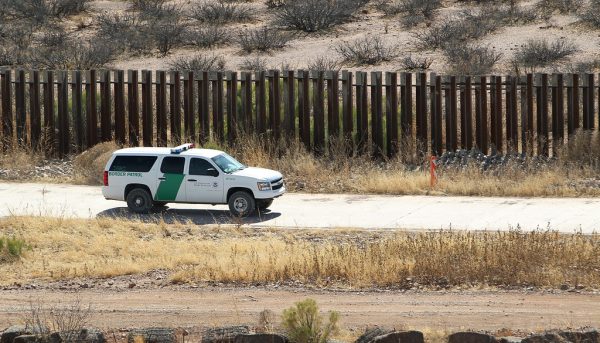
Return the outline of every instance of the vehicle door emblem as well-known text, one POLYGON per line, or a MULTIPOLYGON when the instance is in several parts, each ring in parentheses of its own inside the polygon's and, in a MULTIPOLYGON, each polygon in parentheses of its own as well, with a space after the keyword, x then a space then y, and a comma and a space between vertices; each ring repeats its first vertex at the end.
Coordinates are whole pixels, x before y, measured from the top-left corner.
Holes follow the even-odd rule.
POLYGON ((218 183, 216 182, 214 182, 213 185, 214 188, 218 187, 218 183))

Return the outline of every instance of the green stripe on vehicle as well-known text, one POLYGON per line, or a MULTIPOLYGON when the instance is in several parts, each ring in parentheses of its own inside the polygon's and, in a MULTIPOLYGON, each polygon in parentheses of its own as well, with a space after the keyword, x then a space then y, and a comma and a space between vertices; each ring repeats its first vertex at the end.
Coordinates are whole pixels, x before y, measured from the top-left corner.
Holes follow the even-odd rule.
POLYGON ((184 174, 173 174, 167 173, 162 176, 166 179, 161 181, 158 187, 154 200, 161 201, 175 201, 183 180, 185 176, 184 174))

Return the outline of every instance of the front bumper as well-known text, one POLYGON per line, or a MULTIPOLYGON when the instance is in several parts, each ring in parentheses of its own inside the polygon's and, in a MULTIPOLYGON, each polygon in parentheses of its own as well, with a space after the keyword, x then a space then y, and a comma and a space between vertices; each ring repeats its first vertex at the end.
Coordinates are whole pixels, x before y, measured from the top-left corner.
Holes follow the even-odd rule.
POLYGON ((258 199, 271 199, 276 198, 282 196, 286 191, 285 183, 282 187, 276 190, 266 191, 260 191, 256 192, 256 194, 255 198, 258 199))

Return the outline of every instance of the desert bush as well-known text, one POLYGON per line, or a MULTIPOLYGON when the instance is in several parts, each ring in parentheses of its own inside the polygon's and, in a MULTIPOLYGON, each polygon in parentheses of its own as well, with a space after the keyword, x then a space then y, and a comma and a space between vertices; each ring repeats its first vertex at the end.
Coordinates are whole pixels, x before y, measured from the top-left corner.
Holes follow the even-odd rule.
POLYGON ((78 14, 82 12, 87 11, 92 0, 49 0, 48 4, 50 8, 52 15, 56 17, 67 17, 73 15, 78 14))
POLYGON ((33 26, 38 27, 48 22, 52 15, 51 9, 46 0, 3 0, 0 3, 5 16, 9 18, 25 21, 32 24, 33 26))
POLYGON ((583 23, 591 27, 596 29, 600 29, 600 0, 591 0, 588 6, 582 9, 578 14, 579 20, 583 23))
POLYGON ((103 172, 105 167, 113 152, 120 148, 116 143, 111 141, 98 144, 76 156, 73 161, 73 174, 74 180, 78 183, 93 185, 101 185, 103 182, 103 172))
POLYGON ((129 0, 131 4, 131 8, 132 10, 141 11, 151 10, 153 9, 160 8, 166 5, 167 0, 129 0))
POLYGON ((384 12, 387 16, 403 13, 404 15, 402 22, 404 26, 411 27, 425 21, 432 20, 436 12, 441 6, 441 0, 389 0, 385 1, 381 1, 377 4, 377 8, 384 12))
POLYGON ((0 46, 0 66, 16 66, 25 64, 27 61, 27 56, 23 50, 14 47, 0 46))
POLYGON ((324 56, 320 56, 308 62, 307 67, 308 70, 323 71, 339 71, 342 66, 339 60, 332 58, 324 56))
POLYGON ((282 325, 286 331, 291 342, 300 343, 324 343, 328 342, 329 336, 338 330, 339 313, 333 311, 329 313, 329 319, 327 324, 324 324, 324 320, 320 314, 315 300, 311 299, 306 299, 296 303, 295 306, 284 310, 282 325))
POLYGON ((578 51, 578 48, 572 43, 562 40, 556 40, 550 43, 547 40, 534 39, 530 40, 516 52, 513 59, 513 64, 527 68, 544 67, 564 59, 578 51))
POLYGON ((195 19, 201 22, 206 22, 214 24, 219 24, 235 22, 246 22, 252 20, 254 16, 253 10, 249 7, 235 3, 229 3, 222 0, 206 0, 192 9, 190 16, 195 19))
POLYGON ((31 46, 34 32, 32 27, 26 23, 11 23, 0 26, 0 41, 10 46, 13 46, 23 50, 27 49, 31 46))
POLYGON ((356 11, 368 2, 367 0, 330 0, 326 1, 320 0, 295 0, 285 3, 275 15, 277 24, 287 28, 299 30, 307 32, 314 32, 329 28, 335 25, 348 21, 356 11))
POLYGON ((277 8, 281 7, 285 5, 285 0, 266 0, 265 3, 265 5, 269 8, 277 8))
POLYGON ((69 35, 64 29, 60 28, 56 28, 52 29, 49 29, 42 31, 38 39, 38 43, 43 46, 48 47, 60 47, 68 43, 69 39, 69 35))
POLYGON ((10 18, 24 20, 33 24, 37 27, 46 23, 52 18, 62 18, 77 14, 87 10, 92 0, 1 0, 0 3, 1 10, 3 15, 10 18))
POLYGON ((524 7, 514 4, 512 5, 493 5, 484 12, 489 16, 493 16, 499 24, 503 25, 524 24, 532 22, 538 19, 538 15, 536 13, 533 9, 525 8, 524 7))
POLYGON ((139 13, 140 18, 147 20, 153 21, 164 20, 172 20, 181 17, 182 13, 179 5, 166 3, 164 0, 142 0, 136 5, 131 6, 136 9, 139 13))
POLYGON ((169 62, 169 66, 171 70, 181 70, 204 71, 221 71, 225 70, 226 63, 224 58, 222 56, 212 55, 199 54, 192 57, 181 57, 173 60, 169 62))
POLYGON ((355 65, 375 65, 385 61, 389 61, 397 56, 397 47, 386 43, 379 37, 366 36, 347 42, 343 42, 333 48, 342 57, 343 61, 355 65))
POLYGON ((558 12, 562 14, 575 13, 581 8, 583 4, 583 0, 541 0, 536 3, 536 8, 545 16, 551 15, 554 12, 558 12))
POLYGON ((417 40, 418 46, 423 49, 440 49, 447 45, 454 45, 461 42, 478 38, 479 29, 475 29, 471 24, 462 19, 452 19, 447 21, 443 21, 431 27, 425 31, 415 33, 415 37, 417 40))
POLYGON ((49 69, 54 70, 72 70, 77 69, 82 70, 86 70, 103 67, 110 62, 117 56, 112 42, 101 40, 94 40, 93 43, 80 40, 67 41, 63 46, 57 46, 45 47, 41 46, 33 50, 30 62, 32 67, 49 69))
POLYGON ((185 40, 187 44, 191 44, 203 48, 210 48, 230 42, 230 34, 228 29, 221 27, 217 25, 206 25, 195 29, 187 30, 185 34, 185 40))
POLYGON ((145 23, 136 16, 132 15, 114 15, 104 14, 97 17, 98 29, 97 36, 104 40, 113 42, 115 49, 120 49, 123 51, 129 51, 138 54, 145 54, 151 51, 153 44, 153 39, 152 35, 148 33, 149 29, 145 23))
POLYGON ((267 52, 268 51, 284 48, 291 39, 292 38, 290 34, 264 26, 256 29, 248 29, 241 32, 238 37, 237 41, 243 51, 249 53, 253 51, 267 52))
POLYGON ((39 301, 30 301, 29 308, 24 320, 26 326, 42 336, 41 341, 50 341, 49 334, 52 332, 58 332, 65 343, 88 341, 85 339, 81 339, 80 336, 87 326, 92 310, 91 304, 84 306, 81 302, 80 298, 76 298, 74 301, 57 305, 47 306, 43 303, 39 301))
POLYGON ((501 59, 502 55, 501 53, 497 53, 488 46, 468 45, 461 44, 456 46, 451 46, 445 49, 444 53, 448 61, 449 69, 449 73, 457 75, 484 75, 490 73, 496 63, 501 59))
POLYGON ((401 70, 408 71, 421 71, 428 70, 433 62, 433 60, 425 57, 421 58, 416 58, 411 55, 409 55, 402 58, 400 62, 401 70))
POLYGON ((581 61, 569 64, 563 67, 560 67, 555 70, 558 72, 565 73, 574 73, 578 74, 587 73, 594 73, 600 70, 600 59, 593 59, 595 60, 581 61))
POLYGON ((448 45, 457 45, 461 43, 478 39, 488 34, 493 32, 503 25, 508 25, 516 23, 524 23, 532 21, 536 19, 535 13, 517 7, 491 5, 483 8, 465 10, 449 20, 440 22, 424 32, 417 32, 415 35, 419 46, 424 49, 438 49, 448 45))
POLYGON ((568 142, 560 147, 558 155, 561 162, 567 165, 577 166, 581 167, 583 165, 591 167, 595 170, 600 169, 600 136, 595 132, 591 132, 583 130, 579 130, 569 137, 568 142))
POLYGON ((248 57, 243 60, 239 65, 240 70, 249 71, 262 71, 267 69, 267 63, 266 59, 259 56, 255 56, 253 57, 248 57))
POLYGON ((161 20, 151 23, 148 28, 151 33, 157 49, 162 56, 166 56, 172 49, 184 41, 184 34, 187 32, 185 24, 175 17, 171 19, 167 19, 161 20))

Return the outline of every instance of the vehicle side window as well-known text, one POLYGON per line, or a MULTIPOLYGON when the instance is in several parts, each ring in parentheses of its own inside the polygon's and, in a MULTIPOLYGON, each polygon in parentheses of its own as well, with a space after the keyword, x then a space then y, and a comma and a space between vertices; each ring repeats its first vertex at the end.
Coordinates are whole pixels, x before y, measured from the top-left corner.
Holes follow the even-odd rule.
POLYGON ((156 156, 130 156, 123 155, 119 156, 116 156, 111 165, 108 171, 140 172, 149 172, 152 168, 157 158, 156 156))
POLYGON ((183 157, 165 157, 162 162, 160 171, 163 173, 176 174, 183 174, 184 172, 185 158, 183 157))
POLYGON ((215 168, 212 164, 205 160, 200 158, 193 158, 190 160, 189 173, 190 175, 211 176, 208 172, 209 167, 210 168, 215 169, 215 168))

